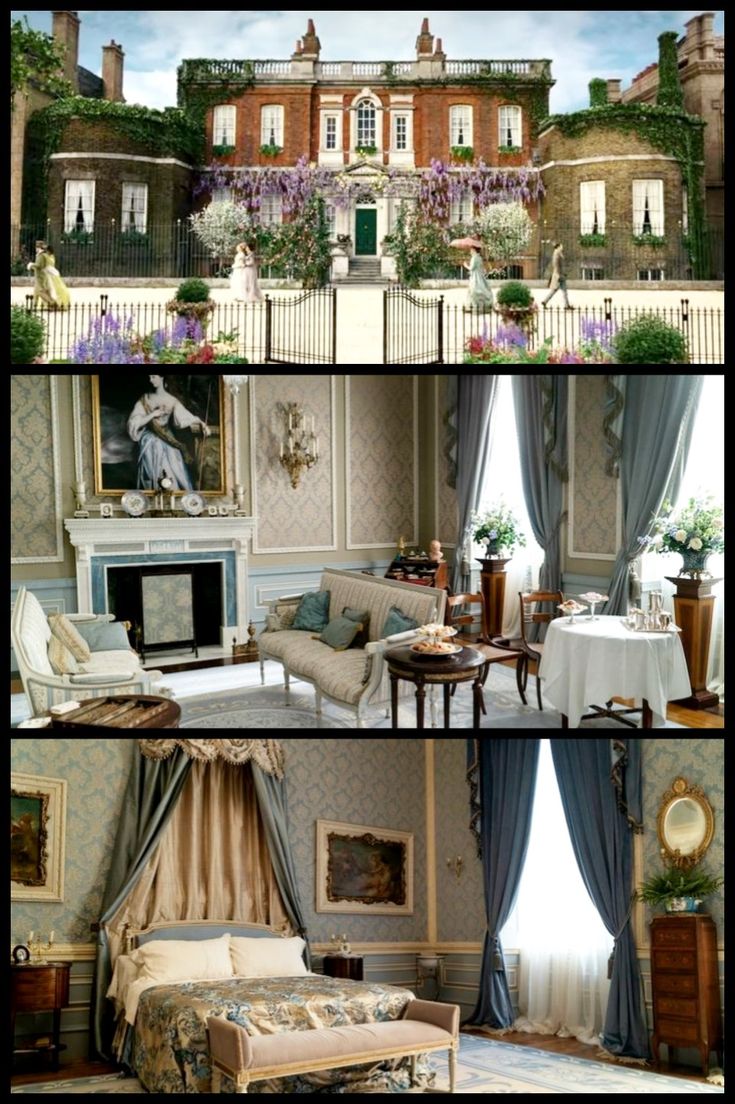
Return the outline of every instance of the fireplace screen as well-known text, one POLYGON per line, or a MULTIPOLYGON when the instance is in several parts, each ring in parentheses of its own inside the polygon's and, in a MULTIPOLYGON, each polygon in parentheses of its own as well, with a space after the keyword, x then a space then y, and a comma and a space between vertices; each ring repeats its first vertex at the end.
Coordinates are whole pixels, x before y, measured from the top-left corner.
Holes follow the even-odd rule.
POLYGON ((178 572, 141 573, 143 628, 143 649, 170 647, 187 645, 196 649, 194 625, 192 574, 190 569, 178 572))

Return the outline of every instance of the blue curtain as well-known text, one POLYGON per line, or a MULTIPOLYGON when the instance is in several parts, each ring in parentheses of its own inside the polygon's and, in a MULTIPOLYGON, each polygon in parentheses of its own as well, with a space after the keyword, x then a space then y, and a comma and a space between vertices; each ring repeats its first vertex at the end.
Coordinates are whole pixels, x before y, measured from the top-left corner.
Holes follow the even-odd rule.
POLYGON ((135 757, 124 799, 104 895, 97 939, 96 962, 90 1009, 90 1050, 93 1057, 96 1051, 104 1060, 111 1060, 111 1045, 114 1029, 112 1008, 105 996, 111 980, 111 966, 108 940, 105 925, 115 914, 138 881, 162 834, 175 807, 193 762, 179 747, 167 760, 152 760, 139 754, 136 743, 135 757))
POLYGON ((285 781, 263 771, 253 762, 252 767, 256 793, 267 839, 271 861, 283 903, 292 926, 306 941, 306 964, 310 969, 310 952, 304 917, 300 899, 294 863, 288 836, 288 820, 285 781))
POLYGON ((614 959, 608 1006, 601 1038, 604 1048, 617 1057, 649 1058, 650 1052, 641 978, 631 925, 633 857, 632 831, 641 830, 641 772, 639 739, 557 739, 551 739, 551 748, 564 810, 579 868, 588 891, 607 929, 614 938, 614 959))
POLYGON ((478 509, 489 455, 491 421, 497 392, 497 376, 489 374, 459 375, 457 391, 457 456, 456 485, 459 525, 453 565, 452 586, 455 594, 469 592, 471 580, 470 574, 471 566, 465 559, 465 544, 471 525, 472 514, 478 509))
POLYGON ((499 1028, 509 1027, 514 1019, 499 935, 513 908, 527 851, 540 745, 539 739, 484 739, 479 740, 479 779, 480 829, 487 924, 483 953, 479 998, 469 1023, 499 1028))

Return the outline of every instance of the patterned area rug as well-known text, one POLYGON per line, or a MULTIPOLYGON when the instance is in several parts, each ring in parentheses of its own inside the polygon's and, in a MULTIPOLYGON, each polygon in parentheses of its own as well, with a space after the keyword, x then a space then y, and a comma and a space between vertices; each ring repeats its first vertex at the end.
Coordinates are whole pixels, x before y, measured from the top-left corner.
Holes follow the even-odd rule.
MULTIPOLYGON (((620 1094, 724 1093, 724 1089, 702 1082, 670 1077, 646 1070, 599 1062, 463 1035, 461 1041, 457 1088, 459 1094, 523 1093, 620 1094)), ((12 1093, 145 1093, 138 1080, 114 1074, 52 1083, 29 1084, 11 1089, 12 1093)), ((445 1057, 433 1056, 432 1062, 437 1072, 435 1092, 448 1093, 447 1064, 445 1057)))
MULTIPOLYGON (((181 728, 239 729, 320 728, 356 728, 355 715, 324 700, 321 721, 316 718, 314 690, 311 685, 291 679, 290 703, 287 707, 283 684, 207 693, 193 697, 177 696, 182 708, 181 728)), ((536 707, 534 687, 527 706, 523 705, 516 688, 515 672, 497 665, 491 667, 484 691, 487 716, 481 716, 481 728, 499 729, 508 728, 559 729, 561 724, 559 713, 546 703, 543 712, 536 707)), ((451 703, 451 728, 472 728, 472 695, 470 684, 460 684, 451 703)), ((412 688, 406 683, 399 705, 399 728, 416 728, 415 701, 412 688)), ((372 706, 366 723, 369 729, 391 729, 391 718, 386 716, 386 709, 372 706)), ((619 723, 607 718, 584 721, 583 728, 623 728, 619 723)), ((439 687, 435 696, 437 726, 443 726, 443 697, 439 687)), ((433 726, 430 696, 427 692, 425 715, 426 728, 433 726)), ((682 727, 667 721, 666 728, 682 727)), ((631 718, 640 720, 640 713, 631 718)))

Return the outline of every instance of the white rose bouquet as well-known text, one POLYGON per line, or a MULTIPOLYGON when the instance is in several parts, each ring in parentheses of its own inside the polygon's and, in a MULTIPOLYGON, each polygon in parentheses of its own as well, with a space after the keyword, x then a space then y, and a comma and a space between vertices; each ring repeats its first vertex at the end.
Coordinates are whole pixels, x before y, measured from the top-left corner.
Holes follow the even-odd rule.
POLYGON ((723 507, 715 503, 712 497, 691 498, 675 517, 670 503, 664 503, 661 515, 653 519, 652 535, 637 538, 642 550, 655 552, 674 551, 682 554, 691 551, 708 554, 724 550, 723 521, 723 507))

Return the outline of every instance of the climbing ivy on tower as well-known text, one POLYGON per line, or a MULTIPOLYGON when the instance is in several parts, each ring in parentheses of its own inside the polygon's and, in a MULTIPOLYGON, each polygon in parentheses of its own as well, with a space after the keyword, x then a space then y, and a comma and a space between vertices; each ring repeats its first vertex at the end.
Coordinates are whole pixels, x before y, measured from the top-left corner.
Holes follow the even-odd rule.
POLYGON ((684 105, 683 92, 678 67, 677 36, 676 32, 665 32, 659 36, 659 81, 657 97, 657 106, 673 108, 684 112, 684 105))

